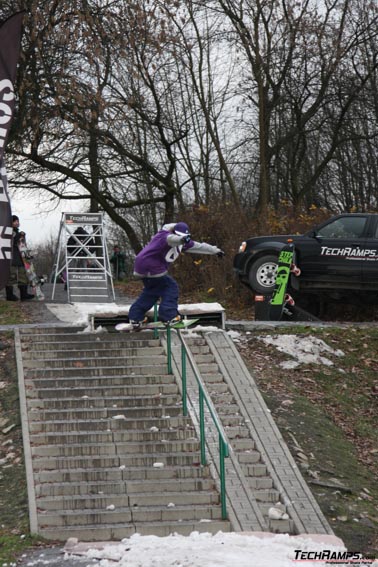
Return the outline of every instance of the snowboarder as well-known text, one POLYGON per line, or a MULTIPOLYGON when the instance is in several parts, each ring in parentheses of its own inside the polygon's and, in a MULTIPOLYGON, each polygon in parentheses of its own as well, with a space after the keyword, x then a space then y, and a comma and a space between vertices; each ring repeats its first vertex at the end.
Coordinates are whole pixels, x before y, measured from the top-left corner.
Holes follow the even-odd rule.
POLYGON ((216 255, 220 257, 224 257, 224 252, 216 246, 192 240, 188 225, 183 222, 165 224, 163 227, 142 250, 136 257, 134 267, 134 276, 143 280, 144 289, 138 298, 131 306, 129 312, 129 319, 135 330, 140 329, 142 324, 146 319, 145 314, 160 298, 159 319, 166 324, 178 322, 181 318, 178 312, 178 300, 179 290, 177 282, 168 274, 169 267, 182 252, 188 253, 216 255))

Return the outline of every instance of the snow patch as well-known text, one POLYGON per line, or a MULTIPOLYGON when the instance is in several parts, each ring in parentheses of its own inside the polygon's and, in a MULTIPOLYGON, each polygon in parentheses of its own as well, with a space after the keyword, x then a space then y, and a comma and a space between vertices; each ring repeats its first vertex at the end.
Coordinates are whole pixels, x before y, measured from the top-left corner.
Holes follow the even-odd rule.
MULTIPOLYGON (((296 556, 295 549, 304 552, 312 552, 327 550, 337 552, 346 551, 340 539, 326 535, 319 537, 309 535, 297 536, 291 536, 284 534, 255 533, 251 532, 239 533, 226 533, 220 532, 216 534, 192 532, 188 537, 175 534, 165 537, 134 535, 118 544, 114 542, 107 544, 86 544, 93 547, 82 550, 80 554, 90 559, 100 560, 99 567, 226 567, 271 567, 275 565, 282 567, 293 567, 293 561, 296 556)), ((308 567, 325 567, 326 561, 306 561, 308 567)))
POLYGON ((293 369, 302 364, 320 364, 328 366, 333 366, 334 362, 322 354, 325 353, 331 356, 340 357, 344 356, 344 352, 339 349, 334 349, 328 345, 322 340, 312 335, 304 337, 293 335, 282 334, 273 336, 260 336, 257 338, 266 344, 275 346, 277 350, 293 357, 295 361, 285 361, 279 364, 281 367, 287 369, 293 369))

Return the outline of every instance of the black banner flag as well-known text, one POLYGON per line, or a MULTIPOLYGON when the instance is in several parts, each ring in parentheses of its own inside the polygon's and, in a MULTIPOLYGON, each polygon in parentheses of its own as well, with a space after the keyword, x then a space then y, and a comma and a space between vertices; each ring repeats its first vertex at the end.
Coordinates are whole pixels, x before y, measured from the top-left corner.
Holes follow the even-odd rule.
POLYGON ((4 151, 9 132, 14 110, 15 101, 14 88, 17 67, 20 51, 22 24, 24 12, 20 12, 15 14, 2 23, 0 27, 0 289, 4 288, 7 282, 11 263, 12 237, 11 208, 7 190, 7 177, 4 162, 4 151))

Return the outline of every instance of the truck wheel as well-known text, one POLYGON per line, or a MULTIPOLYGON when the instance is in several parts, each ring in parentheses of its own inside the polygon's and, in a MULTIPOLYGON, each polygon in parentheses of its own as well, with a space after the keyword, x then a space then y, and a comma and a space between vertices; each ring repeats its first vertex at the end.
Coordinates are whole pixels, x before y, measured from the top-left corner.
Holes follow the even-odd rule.
POLYGON ((249 285, 255 293, 270 295, 269 294, 273 293, 278 263, 278 256, 274 255, 266 255, 257 259, 252 265, 249 271, 248 276, 249 285))

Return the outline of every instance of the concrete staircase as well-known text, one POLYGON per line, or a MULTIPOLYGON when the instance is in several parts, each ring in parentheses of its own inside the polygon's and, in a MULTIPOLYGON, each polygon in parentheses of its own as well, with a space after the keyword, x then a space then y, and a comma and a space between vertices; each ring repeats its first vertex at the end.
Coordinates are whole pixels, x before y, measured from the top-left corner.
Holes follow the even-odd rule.
MULTIPOLYGON (((71 536, 87 541, 118 540, 136 533, 164 536, 174 532, 186 535, 195 530, 213 532, 230 530, 230 522, 221 520, 219 492, 207 466, 200 466, 199 442, 191 420, 182 416, 181 398, 174 376, 167 373, 166 356, 159 340, 153 338, 153 332, 120 335, 79 333, 77 328, 27 328, 16 332, 16 344, 28 485, 31 531, 47 539, 64 541, 71 536)), ((232 421, 235 446, 244 443, 240 426, 232 421)), ((258 463, 248 462, 245 467, 258 467, 258 463)), ((196 354, 201 357, 201 346, 196 354)))

